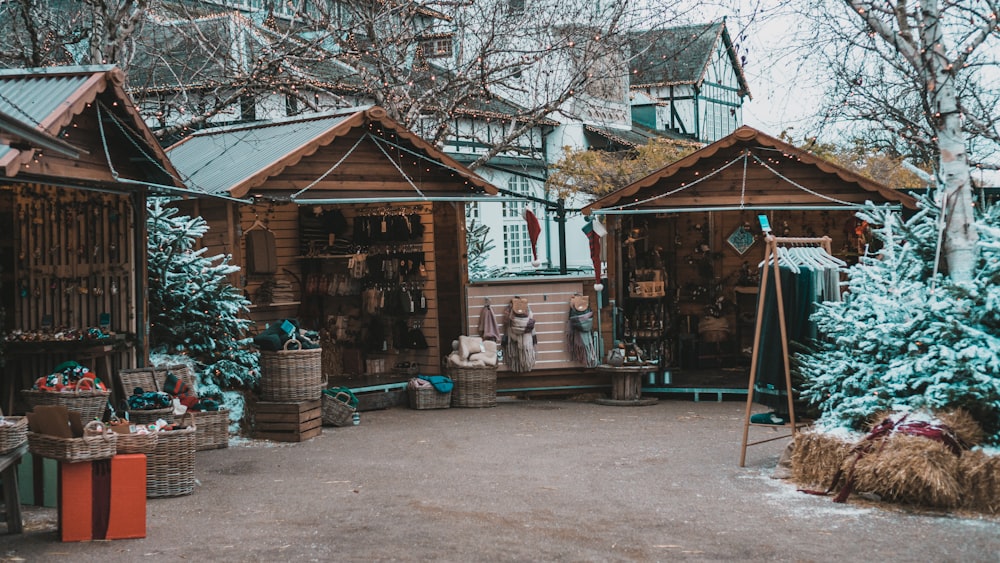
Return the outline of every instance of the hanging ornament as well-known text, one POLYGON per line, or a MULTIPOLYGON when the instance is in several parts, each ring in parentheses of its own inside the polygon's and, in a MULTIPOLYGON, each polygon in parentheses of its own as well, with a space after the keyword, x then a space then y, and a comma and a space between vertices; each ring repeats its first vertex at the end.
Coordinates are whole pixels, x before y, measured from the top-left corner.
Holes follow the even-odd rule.
POLYGON ((538 268, 540 264, 537 253, 537 241, 541 230, 539 222, 533 212, 530 209, 524 208, 523 215, 526 222, 530 241, 533 259, 532 264, 533 267, 538 268))
POLYGON ((599 292, 603 290, 602 277, 602 239, 606 236, 607 232, 606 228, 597 218, 588 218, 582 229, 588 238, 591 257, 595 274, 595 290, 599 292))

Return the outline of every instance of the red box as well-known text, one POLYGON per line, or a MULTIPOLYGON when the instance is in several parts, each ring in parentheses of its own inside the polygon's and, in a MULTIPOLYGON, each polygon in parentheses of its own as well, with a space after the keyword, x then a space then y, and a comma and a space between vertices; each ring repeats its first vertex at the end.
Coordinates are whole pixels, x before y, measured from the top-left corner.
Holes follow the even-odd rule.
POLYGON ((146 537, 146 456, 142 454, 115 455, 112 459, 60 464, 59 473, 58 525, 62 542, 140 538, 146 537))

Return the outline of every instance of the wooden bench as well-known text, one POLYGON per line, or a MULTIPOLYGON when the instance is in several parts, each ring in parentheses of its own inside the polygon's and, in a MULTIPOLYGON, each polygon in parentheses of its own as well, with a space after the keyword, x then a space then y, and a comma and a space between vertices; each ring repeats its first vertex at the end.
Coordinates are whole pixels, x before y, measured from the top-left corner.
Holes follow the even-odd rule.
POLYGON ((21 512, 21 507, 17 477, 17 466, 28 449, 28 444, 25 442, 14 449, 0 456, 0 478, 3 482, 3 495, 5 506, 4 516, 6 521, 8 534, 18 534, 23 533, 23 524, 21 512))

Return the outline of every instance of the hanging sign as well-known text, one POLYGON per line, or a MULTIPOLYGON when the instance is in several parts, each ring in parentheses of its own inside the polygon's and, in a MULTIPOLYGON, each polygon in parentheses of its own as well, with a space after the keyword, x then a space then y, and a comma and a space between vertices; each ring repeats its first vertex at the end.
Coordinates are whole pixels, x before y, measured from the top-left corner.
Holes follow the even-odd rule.
POLYGON ((753 246, 756 240, 752 232, 748 229, 741 225, 728 236, 727 241, 729 244, 738 254, 743 255, 753 246))

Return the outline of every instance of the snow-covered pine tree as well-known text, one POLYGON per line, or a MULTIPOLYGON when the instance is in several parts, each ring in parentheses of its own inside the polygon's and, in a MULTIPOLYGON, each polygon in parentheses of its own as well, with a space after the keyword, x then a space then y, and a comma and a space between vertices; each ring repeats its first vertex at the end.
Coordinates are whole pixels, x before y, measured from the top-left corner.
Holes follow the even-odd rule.
POLYGON ((1000 324, 1000 214, 1000 207, 987 208, 979 220, 981 256, 972 282, 955 282, 942 275, 934 276, 934 261, 938 236, 939 209, 925 198, 920 212, 905 222, 888 210, 880 209, 859 215, 871 225, 882 246, 876 255, 864 257, 849 272, 848 290, 844 301, 822 303, 813 317, 821 336, 812 349, 794 354, 796 372, 803 380, 800 397, 820 408, 822 424, 860 430, 871 417, 896 407, 927 408, 937 410, 965 409, 983 426, 989 443, 1000 444, 1000 324))
POLYGON ((247 334, 251 322, 242 314, 248 311, 249 302, 240 291, 229 283, 227 275, 239 271, 239 267, 231 264, 229 255, 205 256, 206 248, 195 249, 197 241, 210 229, 202 217, 179 216, 177 209, 169 207, 165 198, 150 198, 147 208, 150 342, 153 355, 167 357, 184 356, 195 365, 199 396, 215 398, 230 409, 231 421, 238 423, 243 413, 243 390, 253 387, 259 379, 259 356, 250 345, 251 341, 247 334))

